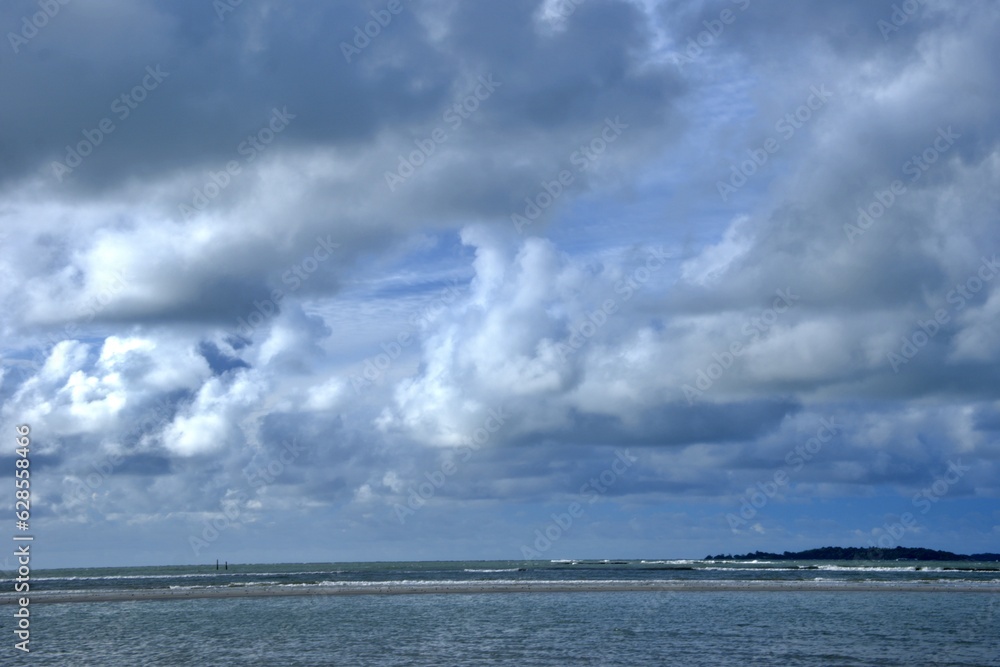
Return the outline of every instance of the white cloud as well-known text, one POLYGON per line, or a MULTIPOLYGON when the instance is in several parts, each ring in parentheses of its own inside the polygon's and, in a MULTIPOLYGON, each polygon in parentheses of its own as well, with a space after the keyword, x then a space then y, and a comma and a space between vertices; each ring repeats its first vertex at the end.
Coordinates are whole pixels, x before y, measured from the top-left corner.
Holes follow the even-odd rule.
POLYGON ((181 412, 163 433, 163 443, 168 450, 182 456, 190 456, 215 453, 226 449, 242 447, 242 431, 237 428, 238 418, 254 405, 261 397, 263 388, 261 380, 248 372, 238 372, 230 382, 217 378, 210 379, 201 387, 191 405, 181 412))

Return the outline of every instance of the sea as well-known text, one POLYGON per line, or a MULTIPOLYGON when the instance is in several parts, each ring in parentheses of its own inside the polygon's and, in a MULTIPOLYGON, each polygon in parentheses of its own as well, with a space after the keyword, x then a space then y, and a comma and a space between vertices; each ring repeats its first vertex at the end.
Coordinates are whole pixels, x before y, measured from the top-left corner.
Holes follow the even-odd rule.
MULTIPOLYGON (((282 665, 475 666, 723 666, 727 665, 880 666, 1000 666, 1000 563, 943 562, 634 560, 563 560, 265 564, 228 564, 225 570, 210 566, 39 570, 31 572, 30 653, 15 650, 15 605, 0 606, 0 625, 8 645, 0 647, 0 665, 143 667, 282 665), (580 587, 572 592, 503 592, 264 596, 239 595, 260 588, 316 592, 337 588, 385 590, 449 586, 474 588, 528 583, 535 587, 580 587), (159 600, 139 599, 99 602, 43 602, 44 597, 74 595, 152 595, 172 592, 233 593, 231 597, 159 600), (680 585, 675 590, 601 590, 666 583, 680 585)), ((0 602, 14 598, 14 581, 9 577, 0 584, 0 602)))

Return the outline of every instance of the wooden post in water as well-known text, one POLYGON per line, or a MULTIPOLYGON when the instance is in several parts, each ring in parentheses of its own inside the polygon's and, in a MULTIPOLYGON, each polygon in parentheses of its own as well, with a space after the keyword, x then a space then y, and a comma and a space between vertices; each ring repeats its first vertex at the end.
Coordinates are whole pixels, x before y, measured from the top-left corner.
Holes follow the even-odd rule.
POLYGON ((217 558, 216 565, 216 570, 220 569, 219 568, 219 562, 217 558))

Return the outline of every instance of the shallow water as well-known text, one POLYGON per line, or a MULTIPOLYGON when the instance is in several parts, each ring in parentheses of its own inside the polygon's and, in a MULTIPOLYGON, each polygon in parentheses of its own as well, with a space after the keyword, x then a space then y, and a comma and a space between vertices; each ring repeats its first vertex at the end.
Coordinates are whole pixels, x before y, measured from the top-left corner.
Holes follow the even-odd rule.
POLYGON ((657 665, 1000 665, 997 594, 981 593, 664 592, 551 593, 274 598, 50 604, 33 608, 32 655, 21 664, 44 665, 164 666, 195 665, 480 665, 484 666, 581 665, 634 666, 657 665))
MULTIPOLYGON (((223 665, 694 665, 1000 665, 1000 563, 866 562, 648 561, 434 562, 230 565, 228 571, 205 567, 159 567, 33 571, 30 657, 13 650, 13 636, 0 664, 140 666, 223 665), (820 582, 847 586, 872 582, 891 591, 645 591, 639 592, 499 593, 233 598, 155 601, 39 603, 41 596, 63 592, 98 594, 120 591, 150 594, 191 589, 244 592, 250 586, 322 591, 331 587, 427 585, 444 583, 555 582, 643 584, 653 582, 812 585, 820 582), (907 592, 900 589, 924 586, 976 588, 976 592, 907 592)), ((3 611, 0 626, 11 636, 12 617, 3 611)), ((11 591, 14 583, 7 579, 0 590, 11 591)))

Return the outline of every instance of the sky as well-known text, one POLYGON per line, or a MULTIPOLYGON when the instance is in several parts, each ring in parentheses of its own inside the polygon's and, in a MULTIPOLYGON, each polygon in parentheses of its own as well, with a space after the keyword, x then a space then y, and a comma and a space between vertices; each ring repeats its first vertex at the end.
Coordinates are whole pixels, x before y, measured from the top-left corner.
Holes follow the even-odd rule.
MULTIPOLYGON (((0 428, 8 437, 0 468, 15 478, 17 426, 30 428, 30 531, 36 567, 385 560, 671 558, 836 546, 918 546, 967 553, 1000 551, 1000 47, 1000 4, 986 0, 850 0, 828 4, 782 0, 375 0, 364 2, 13 0, 0 7, 0 276, 0 428)), ((2 497, 14 535, 14 490, 2 497)))

